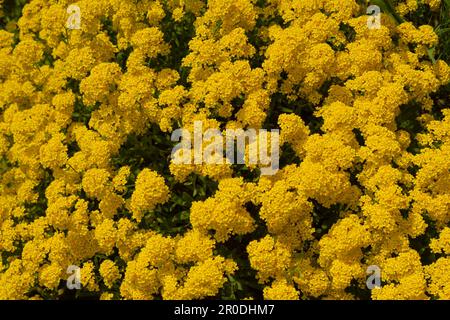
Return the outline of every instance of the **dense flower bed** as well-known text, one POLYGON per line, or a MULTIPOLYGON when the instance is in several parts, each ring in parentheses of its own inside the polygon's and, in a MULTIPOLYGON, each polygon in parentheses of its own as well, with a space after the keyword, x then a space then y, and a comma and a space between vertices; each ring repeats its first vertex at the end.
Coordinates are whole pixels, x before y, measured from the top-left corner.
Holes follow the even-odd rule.
POLYGON ((365 1, 345 0, 82 0, 75 3, 59 0, 0 1, 0 115, 0 299, 100 298, 105 299, 200 299, 213 297, 227 299, 450 299, 450 76, 445 39, 450 2, 437 0, 377 1, 383 11, 380 28, 368 28, 365 1), (259 165, 231 164, 178 164, 171 161, 171 133, 178 128, 192 128, 194 121, 202 121, 203 129, 252 128, 280 129, 280 170, 274 175, 261 175, 259 165), (366 284, 368 266, 377 266, 381 271, 381 286, 370 290, 366 284), (70 290, 66 284, 71 266, 80 266, 81 289, 70 290), (79 7, 79 29, 67 27, 72 3, 79 7))

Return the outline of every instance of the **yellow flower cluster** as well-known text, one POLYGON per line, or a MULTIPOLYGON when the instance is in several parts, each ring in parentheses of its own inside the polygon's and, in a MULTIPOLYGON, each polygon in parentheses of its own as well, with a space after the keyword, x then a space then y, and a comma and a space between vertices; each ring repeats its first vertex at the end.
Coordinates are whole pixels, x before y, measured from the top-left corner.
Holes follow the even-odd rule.
POLYGON ((398 1, 398 3, 396 7, 397 12, 401 15, 403 16, 407 15, 407 14, 415 11, 419 8, 419 4, 425 4, 429 6, 432 11, 438 11, 440 7, 441 1, 442 0, 426 0, 422 1, 414 0, 400 0, 402 1, 398 1))
MULTIPOLYGON (((431 25, 397 24, 383 13, 381 29, 368 29, 364 6, 353 0, 188 0, 79 0, 81 29, 67 29, 69 0, 29 0, 14 28, 0 31, 0 299, 56 298, 67 291, 68 266, 80 267, 82 290, 97 294, 101 299, 199 299, 218 296, 242 277, 253 274, 253 286, 262 290, 252 298, 279 299, 359 299, 358 289, 365 290, 372 299, 450 299, 450 100, 436 108, 435 93, 450 83, 450 68, 445 61, 429 59, 429 52, 439 41, 431 25), (203 129, 280 128, 281 168, 274 176, 258 176, 258 168, 249 166, 242 172, 230 164, 175 164, 170 161, 170 147, 162 139, 178 128, 192 129, 195 121, 203 121, 203 129), (212 192, 189 194, 188 209, 181 210, 194 175, 217 185, 212 192), (367 267, 372 265, 380 267, 382 287, 366 289, 367 267), (175 221, 186 217, 182 226, 175 221), (408 122, 400 121, 409 114, 408 122)), ((418 0, 399 1, 397 9, 402 17, 417 9, 418 0)), ((440 0, 425 0, 432 10, 439 9, 440 0)))

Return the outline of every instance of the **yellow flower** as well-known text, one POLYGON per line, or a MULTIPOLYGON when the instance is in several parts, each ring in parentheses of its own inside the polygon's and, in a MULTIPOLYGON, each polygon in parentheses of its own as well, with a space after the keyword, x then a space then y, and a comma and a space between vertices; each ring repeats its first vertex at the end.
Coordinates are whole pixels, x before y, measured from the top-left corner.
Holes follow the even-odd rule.
POLYGON ((149 169, 145 169, 140 172, 136 179, 135 190, 132 195, 130 205, 133 216, 137 221, 141 220, 145 211, 150 211, 154 209, 156 205, 165 203, 169 197, 169 190, 165 183, 164 179, 155 172, 149 169))
POLYGON ((120 278, 120 273, 118 268, 114 262, 110 260, 106 260, 101 263, 99 270, 100 275, 105 284, 108 288, 112 288, 112 287, 116 281, 120 278))

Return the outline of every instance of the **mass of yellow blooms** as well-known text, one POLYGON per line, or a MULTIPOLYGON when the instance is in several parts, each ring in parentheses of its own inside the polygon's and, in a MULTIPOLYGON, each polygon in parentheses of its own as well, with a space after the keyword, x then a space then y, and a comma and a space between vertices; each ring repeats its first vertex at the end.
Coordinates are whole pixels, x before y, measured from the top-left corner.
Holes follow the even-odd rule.
MULTIPOLYGON (((239 281, 239 272, 252 269, 255 289, 242 298, 289 299, 359 299, 358 290, 366 290, 371 299, 450 299, 450 100, 437 117, 432 95, 450 82, 450 66, 442 60, 430 58, 430 49, 438 45, 438 37, 430 25, 416 26, 410 22, 396 23, 390 16, 382 13, 380 29, 368 29, 365 4, 355 0, 79 0, 32 0, 24 6, 21 17, 0 31, 0 299, 36 299, 57 298, 67 294, 68 266, 80 266, 82 292, 104 299, 200 299, 216 297, 232 282, 239 281), (151 149, 131 150, 126 141, 131 135, 143 140, 153 126, 165 137, 178 128, 192 128, 194 121, 203 121, 203 129, 250 128, 279 128, 281 153, 289 147, 296 160, 285 161, 275 175, 247 178, 229 164, 175 164, 166 159, 170 178, 146 163, 116 162, 122 151, 149 153, 149 160, 162 147, 154 139, 151 149), (173 234, 146 225, 149 216, 183 191, 176 189, 194 175, 218 184, 213 193, 194 200, 186 212, 188 224, 173 234), (181 57, 170 34, 187 25, 192 25, 193 37, 176 39, 189 50, 181 57), (368 291, 366 268, 371 265, 380 266, 382 286, 368 291), (80 29, 67 29, 68 5, 80 7, 80 29), (415 134, 400 125, 398 119, 411 110, 418 130, 415 134), (320 127, 310 125, 311 118, 319 119, 320 127)), ((402 1, 396 9, 402 17, 417 9, 417 1, 402 1)), ((441 0, 424 0, 431 10, 438 10, 441 0)), ((175 208, 168 214, 179 215, 175 208)))

